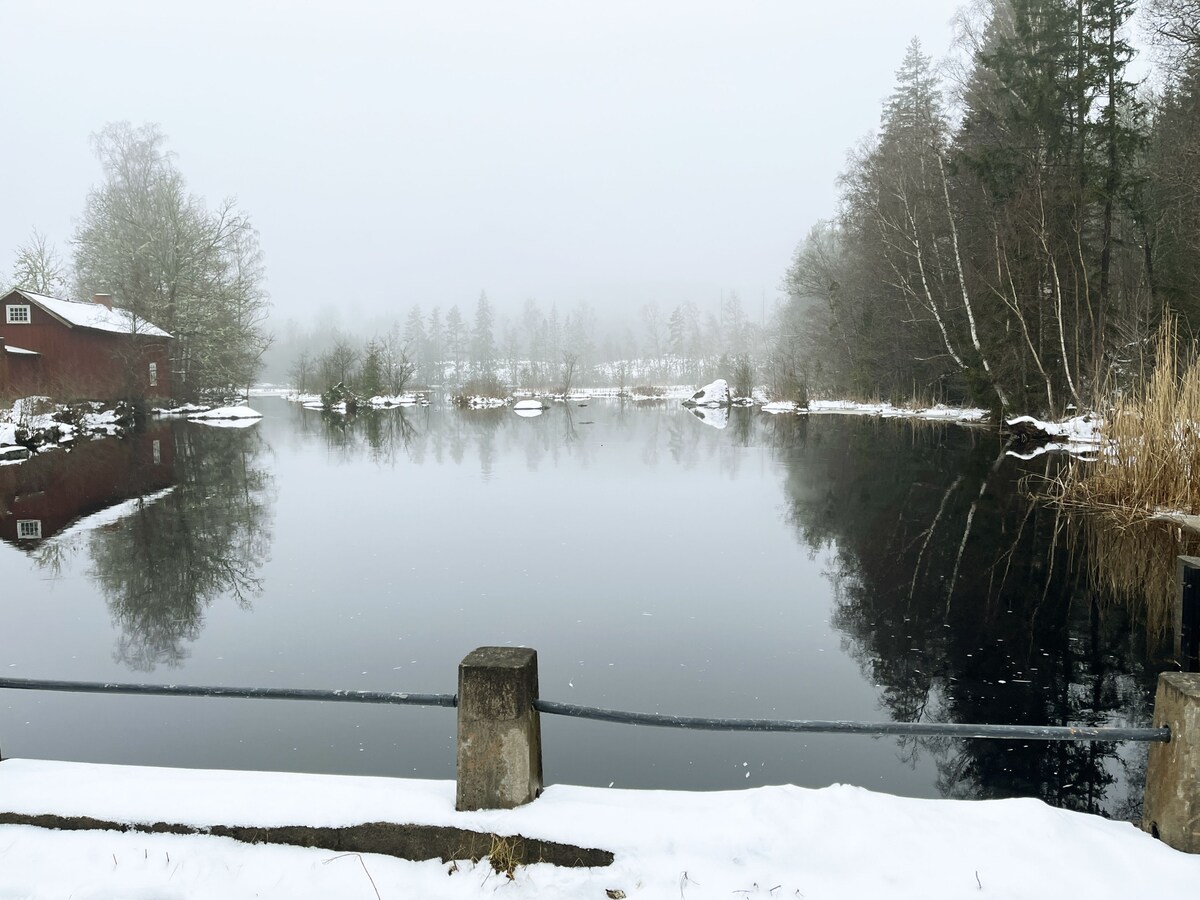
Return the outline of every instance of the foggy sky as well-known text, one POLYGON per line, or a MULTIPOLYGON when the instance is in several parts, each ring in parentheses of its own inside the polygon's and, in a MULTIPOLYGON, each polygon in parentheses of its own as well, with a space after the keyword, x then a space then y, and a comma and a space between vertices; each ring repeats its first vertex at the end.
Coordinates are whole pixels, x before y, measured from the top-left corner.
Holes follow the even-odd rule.
POLYGON ((234 194, 261 232, 276 322, 308 318, 330 302, 344 302, 349 313, 402 316, 412 304, 473 307, 481 289, 504 312, 530 297, 565 308, 585 299, 598 310, 631 310, 645 301, 714 303, 722 291, 737 290, 751 313, 772 304, 794 248, 814 221, 835 211, 837 178, 851 146, 874 128, 909 39, 916 35, 935 59, 947 52, 957 0, 728 0, 411 2, 211 0, 202 3, 0 0, 0 28, 6 51, 0 74, 0 267, 7 278, 15 250, 37 226, 70 258, 69 239, 89 189, 101 179, 88 139, 108 121, 159 122, 190 189, 212 203, 234 194))

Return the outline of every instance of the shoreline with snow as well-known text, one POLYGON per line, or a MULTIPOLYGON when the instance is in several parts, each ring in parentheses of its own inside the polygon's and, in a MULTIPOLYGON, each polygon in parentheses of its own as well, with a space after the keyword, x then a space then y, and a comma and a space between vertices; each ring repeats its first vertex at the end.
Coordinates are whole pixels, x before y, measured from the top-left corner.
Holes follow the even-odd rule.
POLYGON ((499 835, 559 841, 613 852, 612 865, 573 869, 542 863, 516 867, 510 878, 484 861, 406 860, 378 853, 238 842, 205 834, 152 834, 105 830, 57 831, 25 825, 0 825, 0 895, 26 898, 160 896, 199 898, 450 897, 454 898, 513 897, 685 897, 922 898, 1079 896, 1113 898, 1181 893, 1200 880, 1200 858, 1175 851, 1130 824, 1053 808, 1037 800, 915 800, 840 784, 812 790, 789 785, 717 792, 628 790, 552 785, 533 803, 512 810, 454 811, 454 782, 370 777, 148 768, 12 759, 0 762, 0 813, 86 817, 120 823, 276 828, 293 825, 333 828, 380 822, 449 827, 499 835))

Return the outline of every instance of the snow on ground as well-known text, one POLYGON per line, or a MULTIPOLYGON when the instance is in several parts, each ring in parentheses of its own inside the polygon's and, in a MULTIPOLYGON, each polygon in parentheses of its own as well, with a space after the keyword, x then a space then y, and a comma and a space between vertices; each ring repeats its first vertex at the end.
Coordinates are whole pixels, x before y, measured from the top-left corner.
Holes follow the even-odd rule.
MULTIPOLYGON (((117 412, 96 402, 90 405, 91 411, 79 415, 77 424, 58 422, 53 414, 66 410, 65 406, 52 404, 47 397, 31 397, 17 400, 9 410, 0 410, 0 465, 23 462, 28 455, 23 447, 17 444, 16 433, 21 427, 33 432, 57 428, 59 444, 66 445, 82 437, 96 438, 117 435, 121 429, 117 412), (53 412, 34 412, 38 409, 52 409, 53 412)), ((38 450, 54 449, 55 444, 42 444, 38 450)))
POLYGON ((220 407, 203 411, 193 412, 188 415, 188 420, 227 420, 250 419, 259 419, 263 417, 261 413, 245 405, 220 407))
POLYGON ((424 396, 409 392, 396 395, 376 395, 365 401, 367 405, 377 408, 385 408, 397 406, 412 406, 420 404, 429 405, 424 396))
POLYGON ((946 421, 962 423, 976 423, 984 421, 987 417, 987 411, 980 408, 951 407, 941 404, 937 404, 931 407, 897 407, 887 402, 873 403, 833 400, 814 400, 809 403, 808 409, 809 413, 841 413, 879 416, 885 418, 910 418, 934 421, 946 421))
POLYGON ((508 400, 504 398, 479 396, 477 395, 465 399, 461 404, 464 406, 471 409, 494 409, 503 407, 507 405, 508 400))
POLYGON ((211 406, 194 404, 190 403, 168 408, 154 408, 152 411, 154 415, 162 417, 182 416, 186 416, 194 413, 205 412, 211 409, 211 406))
POLYGON ((1087 461, 1093 461, 1103 442, 1101 432, 1103 418, 1089 414, 1057 422, 1049 422, 1029 416, 1023 416, 1007 419, 1006 423, 1009 427, 1025 424, 1056 440, 1032 445, 1022 449, 1009 449, 1007 455, 1028 460, 1049 452, 1063 452, 1087 461))
POLYGON ((775 414, 803 412, 808 412, 804 409, 799 409, 795 402, 787 401, 773 401, 762 404, 761 410, 766 413, 775 414))
POLYGON ((287 397, 293 394, 294 390, 289 386, 270 383, 261 383, 252 386, 247 393, 249 397, 287 397))
POLYGON ((806 408, 789 401, 775 401, 762 404, 762 411, 773 414, 792 412, 797 413, 867 415, 889 418, 908 418, 932 421, 945 421, 970 424, 984 422, 988 417, 987 411, 980 408, 951 407, 941 404, 930 407, 897 407, 888 402, 870 403, 842 400, 812 400, 806 408))
POLYGON ((1200 857, 1178 853, 1128 824, 1049 807, 1038 800, 960 801, 906 799, 841 785, 815 790, 784 786, 722 792, 631 791, 551 785, 535 803, 512 811, 454 812, 454 782, 336 776, 140 768, 22 760, 0 762, 0 811, 81 815, 122 822, 277 826, 287 824, 335 826, 380 821, 452 826, 507 835, 544 838, 615 852, 614 865, 584 869, 540 864, 519 868, 511 881, 485 863, 410 862, 376 854, 346 854, 324 849, 239 844, 227 838, 91 831, 62 832, 17 825, 0 825, 0 896, 28 898, 365 898, 558 898, 624 896, 635 898, 965 898, 999 898, 1184 896, 1200 881, 1200 857))

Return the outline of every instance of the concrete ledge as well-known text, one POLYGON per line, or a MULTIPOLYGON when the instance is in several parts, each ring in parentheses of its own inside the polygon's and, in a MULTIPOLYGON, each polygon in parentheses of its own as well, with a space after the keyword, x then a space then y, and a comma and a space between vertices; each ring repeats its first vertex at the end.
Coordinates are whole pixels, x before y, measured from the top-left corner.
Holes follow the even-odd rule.
POLYGON ((541 862, 567 867, 604 867, 612 864, 615 856, 608 851, 515 835, 502 835, 452 827, 378 822, 338 827, 288 826, 267 827, 219 825, 204 827, 159 822, 151 824, 123 823, 80 816, 38 815, 0 812, 0 825, 22 825, 61 830, 106 830, 154 834, 205 835, 229 838, 250 844, 269 843, 305 847, 315 847, 341 852, 376 853, 414 861, 434 859, 478 861, 494 854, 496 846, 505 846, 505 864, 524 865, 541 862))

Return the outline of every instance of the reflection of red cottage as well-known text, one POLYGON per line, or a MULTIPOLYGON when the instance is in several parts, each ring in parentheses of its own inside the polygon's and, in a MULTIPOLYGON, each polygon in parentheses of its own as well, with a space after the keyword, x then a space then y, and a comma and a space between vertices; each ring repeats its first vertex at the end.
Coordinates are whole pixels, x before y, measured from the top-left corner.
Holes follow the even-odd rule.
POLYGON ((10 397, 39 394, 65 399, 167 398, 171 396, 170 334, 126 310, 113 308, 111 295, 97 295, 93 303, 64 300, 17 289, 0 298, 0 396, 10 397))
POLYGON ((175 485, 175 446, 171 423, 158 422, 143 432, 133 432, 121 440, 111 439, 82 441, 68 453, 60 451, 41 453, 19 464, 0 467, 0 539, 30 550, 78 519, 109 508, 124 501, 141 497, 175 485))

